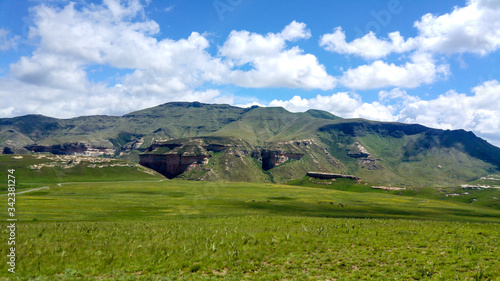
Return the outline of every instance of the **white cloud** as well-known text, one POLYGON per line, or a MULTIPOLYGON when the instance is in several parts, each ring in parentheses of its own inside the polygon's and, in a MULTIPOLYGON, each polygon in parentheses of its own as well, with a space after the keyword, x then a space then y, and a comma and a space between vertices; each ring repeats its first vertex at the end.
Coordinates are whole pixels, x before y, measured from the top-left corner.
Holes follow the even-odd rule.
POLYGON ((311 35, 305 24, 293 21, 292 23, 285 27, 281 33, 269 33, 265 36, 247 31, 232 31, 228 38, 219 51, 219 55, 227 58, 232 65, 236 67, 242 67, 248 64, 251 69, 247 70, 235 69, 228 77, 228 82, 233 83, 239 86, 251 88, 274 87, 283 87, 313 89, 330 89, 335 87, 336 79, 327 73, 324 66, 320 64, 315 56, 311 54, 306 54, 297 46, 287 49, 286 41, 292 41, 309 38, 311 35))
POLYGON ((255 68, 247 71, 237 70, 232 71, 229 77, 231 82, 239 86, 251 88, 280 87, 311 89, 316 88, 326 90, 334 87, 336 79, 332 76, 328 75, 323 65, 319 64, 317 59, 314 55, 308 54, 303 54, 299 48, 295 47, 289 50, 283 51, 273 56, 267 57, 257 57, 253 58, 252 66, 255 68))
POLYGON ((175 5, 171 5, 163 9, 163 11, 168 13, 169 12, 173 11, 175 7, 175 5))
POLYGON ((208 40, 195 31, 186 39, 175 40, 167 39, 159 41, 152 36, 159 32, 159 27, 156 22, 148 20, 136 20, 143 10, 138 1, 130 1, 128 6, 121 6, 120 2, 108 0, 105 6, 93 6, 76 11, 74 4, 70 4, 59 11, 51 7, 39 6, 35 7, 36 17, 36 27, 30 30, 30 37, 40 37, 40 46, 32 60, 36 60, 44 55, 61 56, 64 60, 74 62, 80 65, 93 64, 103 64, 118 68, 151 70, 169 75, 183 76, 183 80, 191 80, 198 77, 199 72, 210 73, 211 78, 217 78, 217 73, 222 70, 220 61, 210 56, 206 51, 209 46, 208 40))
MULTIPOLYGON (((446 77, 450 74, 449 66, 445 63, 437 65, 433 57, 437 54, 452 54, 473 53, 481 55, 485 55, 500 49, 500 5, 497 0, 469 0, 465 7, 456 7, 449 13, 438 15, 426 14, 413 24, 419 34, 412 38, 404 39, 399 32, 393 32, 388 34, 389 39, 379 39, 371 32, 350 42, 346 42, 346 36, 340 27, 336 28, 333 33, 325 34, 321 37, 320 46, 329 51, 344 54, 354 55, 367 59, 380 59, 394 53, 402 54, 411 53, 410 60, 403 65, 397 65, 379 60, 374 61, 370 64, 347 70, 340 79, 341 84, 352 89, 371 89, 387 87, 415 88, 423 84, 429 84, 446 77)), ((462 67, 467 64, 459 58, 462 67)))
POLYGON ((414 39, 409 39, 406 42, 399 32, 395 32, 389 33, 389 37, 390 41, 378 39, 373 32, 371 32, 360 38, 358 38, 349 43, 346 42, 346 36, 341 27, 337 27, 333 33, 323 35, 320 40, 320 46, 324 47, 326 50, 343 54, 355 55, 360 56, 366 59, 375 59, 384 57, 394 52, 397 53, 403 53, 414 49, 416 43, 414 39))
POLYGON ((153 36, 159 32, 159 26, 153 21, 145 19, 143 8, 138 0, 123 2, 112 0, 106 0, 103 5, 90 5, 77 9, 76 4, 71 3, 60 9, 42 4, 33 8, 34 24, 30 29, 30 38, 38 43, 37 48, 30 57, 22 57, 18 62, 11 64, 9 75, 0 78, 1 95, 7 100, 0 107, 0 114, 6 116, 39 113, 57 117, 69 117, 77 115, 100 114, 120 114, 174 100, 212 102, 229 100, 221 96, 218 90, 197 91, 196 88, 206 82, 220 82, 230 69, 217 58, 212 57, 206 50, 209 46, 208 39, 194 31, 188 38, 177 40, 166 39, 158 40, 153 36), (88 81, 87 67, 102 65, 113 68, 124 69, 131 69, 132 73, 119 78, 119 85, 107 85, 88 81))
POLYGON ((500 9, 498 1, 486 0, 469 0, 466 7, 455 7, 452 12, 439 16, 427 14, 414 24, 420 33, 417 37, 421 49, 444 53, 461 53, 466 52, 477 53, 483 55, 498 50, 500 46, 500 9))
POLYGON ((295 41, 301 39, 307 39, 311 37, 311 33, 310 30, 306 29, 306 24, 293 21, 283 29, 283 30, 279 35, 283 40, 290 41, 295 41))
POLYGON ((220 103, 232 103, 232 99, 220 95, 220 91, 211 89, 204 91, 197 91, 190 89, 177 91, 174 86, 155 85, 149 83, 124 85, 118 84, 111 88, 101 84, 91 84, 83 91, 72 89, 59 89, 52 87, 30 84, 14 79, 0 77, 0 97, 3 101, 0 107, 0 116, 4 117, 11 116, 16 116, 35 113, 53 117, 66 118, 83 115, 120 115, 144 108, 156 106, 166 101, 194 101, 220 103), (9 89, 17 89, 14 96, 9 89))
POLYGON ((244 108, 248 108, 254 106, 265 107, 267 106, 263 104, 255 101, 251 102, 242 104, 236 104, 233 106, 244 108))
POLYGON ((16 77, 21 81, 31 84, 47 87, 52 87, 58 89, 62 89, 85 90, 89 83, 87 80, 86 73, 78 61, 74 60, 68 60, 64 57, 48 53, 42 53, 36 52, 31 58, 23 57, 16 63, 11 65, 10 69, 10 73, 16 77))
POLYGON ((424 84, 428 84, 432 83, 437 79, 449 76, 449 66, 446 64, 437 65, 431 55, 427 53, 414 53, 411 57, 411 61, 399 66, 392 63, 391 64, 378 60, 368 65, 363 65, 356 68, 347 70, 340 79, 341 83, 346 86, 353 89, 373 89, 387 87, 393 87, 414 88, 424 84))
POLYGON ((463 129, 473 131, 483 137, 487 138, 495 144, 500 146, 500 106, 500 85, 498 81, 492 80, 475 87, 472 90, 473 96, 450 91, 433 100, 418 100, 407 104, 400 112, 398 116, 399 121, 407 123, 417 123, 436 128, 449 129, 463 129))
POLYGON ((299 96, 295 96, 291 99, 286 101, 280 100, 273 100, 268 106, 280 106, 292 112, 302 112, 311 109, 318 109, 327 111, 344 118, 362 118, 381 121, 394 121, 395 119, 393 114, 394 108, 391 106, 385 106, 377 102, 369 103, 362 102, 360 96, 343 92, 339 92, 329 96, 317 95, 316 97, 309 99, 302 98, 299 96))
POLYGON ((341 28, 336 28, 333 33, 325 34, 321 37, 320 45, 328 51, 359 56, 368 59, 376 59, 384 57, 392 53, 403 53, 415 50, 447 54, 468 52, 483 55, 496 51, 500 48, 500 6, 498 0, 468 0, 466 7, 456 7, 449 13, 441 15, 426 14, 413 24, 417 30, 418 35, 405 41, 399 32, 393 32, 388 34, 390 40, 383 40, 378 38, 371 32, 348 43, 345 34, 341 28))
POLYGON ((292 22, 280 32, 263 35, 241 31, 232 31, 217 56, 213 56, 207 51, 211 44, 204 35, 193 31, 188 38, 176 40, 167 38, 160 40, 155 37, 160 31, 158 24, 146 18, 144 10, 139 0, 122 1, 107 0, 101 5, 93 4, 84 6, 71 2, 60 9, 45 3, 31 8, 34 24, 29 31, 30 39, 38 46, 31 56, 26 56, 10 66, 9 74, 0 80, 3 95, 10 95, 12 102, 0 105, 0 113, 8 116, 12 114, 42 113, 57 117, 66 117, 85 114, 120 114, 143 107, 170 101, 232 102, 234 97, 223 95, 217 90, 196 90, 207 84, 234 84, 250 88, 277 87, 330 89, 334 87, 335 78, 327 74, 325 69, 313 54, 306 54, 297 47, 288 48, 286 43, 310 38, 311 34, 304 23, 292 22), (88 70, 95 66, 104 66, 111 69, 124 69, 131 72, 121 77, 114 77, 118 85, 90 82, 88 70), (40 98, 34 98, 28 104, 20 101, 30 98, 35 91, 40 98), (251 63, 251 70, 243 71, 240 67, 251 63))
POLYGON ((5 29, 0 28, 0 51, 5 51, 7 50, 16 48, 19 40, 19 36, 9 36, 9 31, 5 29))

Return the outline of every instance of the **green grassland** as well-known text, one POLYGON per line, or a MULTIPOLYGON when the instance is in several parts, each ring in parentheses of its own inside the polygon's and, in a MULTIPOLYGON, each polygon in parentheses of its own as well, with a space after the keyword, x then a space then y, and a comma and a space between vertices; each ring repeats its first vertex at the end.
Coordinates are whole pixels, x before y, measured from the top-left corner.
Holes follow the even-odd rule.
MULTIPOLYGON (((498 252, 500 248, 498 224, 483 224, 402 220, 344 219, 286 216, 246 216, 240 217, 182 218, 141 221, 122 220, 118 221, 87 221, 22 223, 18 229, 20 241, 25 241, 19 248, 18 276, 23 279, 40 280, 498 280, 499 270, 498 252)), ((6 270, 2 267, 2 275, 6 277, 6 270)))
MULTIPOLYGON (((85 182, 146 180, 160 180, 164 177, 154 171, 134 163, 113 159, 89 157, 67 156, 61 156, 46 154, 40 154, 38 155, 0 155, 0 177, 7 179, 7 170, 12 169, 16 170, 16 188, 20 189, 45 186, 49 184, 69 182, 85 182)), ((7 186, 0 186, 0 192, 6 190, 7 186)))
MULTIPOLYGON (((56 162, 31 156, 13 160, 12 156, 1 156, 0 163, 3 179, 7 168, 16 168, 16 184, 27 187, 46 186, 50 188, 16 195, 16 235, 16 275, 7 272, 7 262, 0 263, 0 280, 500 280, 500 191, 496 189, 466 189, 458 187, 426 188, 412 188, 390 191, 371 188, 370 184, 347 179, 327 180, 300 178, 287 184, 170 180, 122 161, 116 162, 121 165, 98 168, 82 160, 71 168, 67 162, 47 169, 30 169, 30 165, 56 162), (52 177, 53 170, 59 171, 62 176, 52 177)), ((253 164, 241 159, 241 168, 250 169, 253 164)), ((7 256, 7 242, 0 249, 0 256, 7 256)), ((0 213, 0 219, 6 223, 7 211, 0 213)), ((6 239, 10 233, 4 227, 1 232, 6 239)))
MULTIPOLYGON (((18 226, 18 278, 48 280, 289 280, 377 279, 392 280, 468 280, 495 280, 499 273, 500 210, 467 203, 397 195, 384 191, 371 192, 356 184, 346 182, 328 186, 309 182, 310 187, 257 183, 223 183, 166 180, 156 181, 65 183, 60 186, 52 185, 47 189, 19 195, 17 200, 18 226)), ((6 268, 1 270, 0 276, 8 277, 6 268)), ((6 256, 6 248, 2 247, 0 255, 6 256)))

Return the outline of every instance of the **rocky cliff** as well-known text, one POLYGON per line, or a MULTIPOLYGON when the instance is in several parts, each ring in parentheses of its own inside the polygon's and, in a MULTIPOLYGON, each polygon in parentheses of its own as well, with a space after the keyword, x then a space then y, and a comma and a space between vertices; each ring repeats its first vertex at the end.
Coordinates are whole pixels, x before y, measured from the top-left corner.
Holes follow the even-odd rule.
POLYGON ((236 149, 241 154, 249 154, 247 144, 240 140, 233 140, 221 138, 184 138, 182 139, 175 139, 163 142, 154 143, 144 154, 140 155, 140 164, 153 169, 164 175, 168 178, 173 178, 181 174, 195 169, 203 165, 207 165, 212 154, 229 150, 231 148, 236 149))
POLYGON ((325 172, 337 171, 342 165, 323 148, 313 140, 304 140, 268 143, 258 146, 253 146, 241 139, 218 137, 204 137, 202 138, 184 138, 155 143, 144 153, 140 157, 140 164, 155 170, 169 178, 173 178, 181 175, 190 179, 205 180, 241 178, 247 181, 260 180, 267 177, 271 181, 280 181, 284 179, 304 176, 306 172, 306 167, 312 167, 325 172), (279 168, 291 165, 296 162, 299 166, 290 171, 286 171, 287 175, 283 176, 279 168))
POLYGON ((201 155, 193 156, 174 154, 145 154, 140 156, 140 164, 144 166, 152 169, 162 174, 168 178, 173 178, 179 175, 192 169, 198 165, 203 165, 208 164, 209 159, 209 155, 201 155))

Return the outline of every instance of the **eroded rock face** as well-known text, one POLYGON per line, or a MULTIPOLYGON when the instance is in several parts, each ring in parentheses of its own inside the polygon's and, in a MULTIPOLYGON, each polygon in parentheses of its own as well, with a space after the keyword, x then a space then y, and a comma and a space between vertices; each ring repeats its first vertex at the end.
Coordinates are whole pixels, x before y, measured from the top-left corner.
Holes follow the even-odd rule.
POLYGON ((175 177, 193 168, 193 165, 201 165, 208 164, 209 159, 209 155, 190 156, 186 156, 175 154, 146 154, 140 156, 140 164, 144 166, 155 170, 170 179, 175 177))
MULTIPOLYGON (((228 172, 234 169, 232 161, 241 161, 245 162, 244 157, 250 156, 256 159, 260 162, 262 170, 266 171, 283 164, 290 160, 301 160, 306 155, 310 155, 314 164, 320 165, 318 161, 323 161, 323 165, 331 165, 331 167, 338 167, 339 165, 335 158, 329 155, 325 148, 321 147, 312 140, 300 140, 268 143, 263 146, 252 146, 247 142, 240 139, 233 138, 211 137, 192 138, 174 139, 151 145, 147 152, 140 156, 140 164, 155 170, 169 178, 173 178, 184 173, 192 170, 203 171, 212 167, 200 167, 207 164, 211 156, 216 156, 217 165, 222 165, 223 169, 222 172, 228 172), (319 153, 323 158, 319 159, 314 153, 319 153)), ((216 174, 213 172, 210 178, 216 178, 216 174)))
POLYGON ((301 153, 288 153, 284 151, 268 150, 262 150, 261 154, 262 160, 262 169, 266 171, 274 167, 282 164, 291 159, 294 160, 300 160, 305 155, 301 153))
POLYGON ((202 165, 209 164, 210 152, 219 152, 225 150, 231 145, 212 143, 208 143, 203 139, 192 138, 194 139, 174 140, 162 143, 153 144, 145 154, 140 155, 140 164, 144 166, 155 170, 168 178, 174 178, 182 173, 190 171, 202 165))
POLYGON ((357 158, 367 158, 371 156, 370 154, 365 147, 364 147, 358 142, 354 142, 353 144, 349 146, 349 150, 348 154, 350 157, 357 158))
POLYGON ((348 155, 353 158, 357 158, 358 165, 362 168, 370 170, 379 170, 385 168, 376 160, 380 160, 379 159, 375 159, 368 151, 367 149, 358 142, 355 142, 347 148, 349 149, 348 155))
MULTIPOLYGON (((140 156, 140 164, 153 169, 159 172, 169 178, 173 178, 185 172, 187 172, 201 165, 207 164, 211 154, 222 152, 232 155, 239 158, 249 155, 259 160, 262 164, 262 170, 268 170, 284 163, 289 160, 301 160, 305 153, 297 153, 298 146, 306 146, 310 144, 308 140, 300 142, 281 143, 277 143, 276 149, 265 149, 261 147, 253 147, 239 139, 234 139, 230 141, 217 139, 213 140, 200 138, 189 138, 185 139, 171 140, 166 142, 153 144, 146 153, 140 156), (294 148, 283 149, 282 145, 289 146, 293 144, 294 148)), ((232 168, 227 165, 226 169, 232 168)))

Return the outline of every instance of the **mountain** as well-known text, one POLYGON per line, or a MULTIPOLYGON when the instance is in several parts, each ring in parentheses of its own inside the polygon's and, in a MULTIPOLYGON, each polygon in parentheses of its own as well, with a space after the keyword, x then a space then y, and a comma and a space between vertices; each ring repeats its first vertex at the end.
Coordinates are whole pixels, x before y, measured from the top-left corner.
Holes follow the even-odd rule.
POLYGON ((433 186, 454 185, 469 182, 500 171, 500 148, 494 146, 470 132, 432 129, 421 125, 371 121, 362 119, 343 119, 321 110, 311 110, 301 113, 292 113, 280 107, 260 107, 242 108, 225 105, 179 102, 174 102, 130 113, 123 116, 87 116, 68 119, 59 119, 36 115, 0 119, 0 149, 5 153, 49 153, 63 155, 105 156, 135 161, 158 171, 167 177, 200 180, 244 181, 263 182, 282 182, 303 177, 310 171, 355 175, 364 181, 379 185, 408 186, 433 186))

